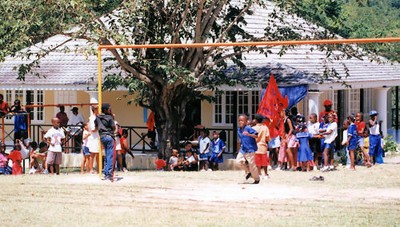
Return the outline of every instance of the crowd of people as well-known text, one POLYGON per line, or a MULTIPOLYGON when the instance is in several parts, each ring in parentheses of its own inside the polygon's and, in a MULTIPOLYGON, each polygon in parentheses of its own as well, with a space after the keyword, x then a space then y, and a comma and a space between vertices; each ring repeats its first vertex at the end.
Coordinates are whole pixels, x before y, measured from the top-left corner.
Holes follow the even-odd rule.
MULTIPOLYGON (((246 172, 245 179, 253 178, 255 184, 259 184, 260 178, 269 178, 268 169, 284 170, 291 171, 303 171, 320 170, 324 172, 335 170, 334 154, 340 149, 336 144, 338 133, 338 120, 336 112, 332 108, 332 102, 325 99, 324 104, 325 109, 318 115, 315 113, 311 113, 307 122, 305 117, 297 113, 295 107, 290 110, 282 110, 279 124, 273 124, 271 120, 261 115, 256 115, 253 121, 248 120, 248 116, 244 115, 240 115, 238 119, 239 126, 238 131, 241 145, 236 161, 246 172), (264 168, 265 176, 260 173, 264 168)), ((346 157, 346 167, 350 170, 356 170, 356 162, 368 167, 370 167, 375 164, 382 164, 384 154, 380 126, 378 119, 378 112, 374 110, 369 112, 370 119, 365 123, 363 119, 363 113, 359 112, 348 116, 343 122, 343 139, 341 145, 344 146, 346 157), (362 159, 358 162, 355 158, 360 156, 362 159)))
MULTIPOLYGON (((259 114, 255 115, 252 121, 245 115, 239 115, 238 120, 238 135, 240 146, 236 162, 245 172, 245 179, 253 178, 256 185, 262 179, 269 179, 269 170, 305 171, 320 170, 325 172, 335 170, 334 155, 337 150, 338 124, 337 114, 332 108, 331 100, 324 100, 324 110, 318 114, 312 112, 307 119, 298 113, 296 108, 281 110, 279 122, 274 122, 270 119, 259 114)), ((91 106, 92 114, 86 122, 78 112, 78 108, 72 108, 73 115, 70 120, 64 111, 64 107, 60 107, 60 112, 51 120, 52 126, 44 136, 44 141, 39 144, 28 139, 16 139, 13 150, 8 156, 5 152, 5 145, 0 143, 0 174, 22 174, 22 161, 30 157, 30 173, 52 173, 59 174, 62 161, 63 145, 67 132, 64 127, 71 123, 77 126, 81 124, 83 129, 76 140, 82 155, 81 173, 96 173, 94 166, 99 166, 99 150, 104 148, 104 156, 102 160, 104 167, 102 171, 105 180, 112 180, 114 169, 121 171, 127 171, 125 155, 130 154, 134 158, 127 141, 128 131, 122 129, 115 120, 109 104, 103 104, 101 114, 97 105, 91 106)), ((346 149, 346 165, 348 169, 355 170, 358 162, 357 157, 362 156, 362 164, 367 167, 377 164, 383 163, 383 154, 380 126, 377 111, 373 110, 369 112, 370 119, 365 123, 361 112, 348 116, 343 122, 343 133, 341 145, 346 149)), ((194 149, 191 142, 186 142, 184 150, 172 149, 171 154, 167 161, 159 153, 155 162, 156 170, 185 171, 214 171, 219 170, 219 164, 224 161, 223 154, 226 148, 225 143, 220 137, 219 132, 213 130, 211 139, 208 131, 204 127, 200 132, 197 149, 194 149)), ((14 109, 21 111, 16 102, 14 109)))
POLYGON ((99 166, 99 153, 100 149, 104 149, 104 156, 101 161, 104 167, 102 171, 105 180, 113 180, 113 173, 115 168, 121 171, 127 171, 125 157, 128 152, 134 158, 126 139, 128 135, 127 130, 123 130, 115 120, 109 104, 102 104, 102 114, 99 114, 99 107, 96 105, 91 106, 92 114, 86 122, 79 112, 77 107, 72 108, 73 115, 70 120, 64 111, 64 107, 60 105, 60 111, 56 116, 51 119, 52 127, 43 135, 44 141, 39 143, 30 140, 23 137, 15 137, 20 139, 16 139, 12 151, 7 155, 5 144, 0 143, 0 174, 10 174, 17 175, 23 173, 22 163, 24 159, 30 158, 29 167, 29 173, 34 174, 41 173, 45 174, 49 173, 56 174, 60 174, 60 166, 62 162, 62 156, 65 152, 63 147, 67 133, 72 133, 75 142, 74 151, 82 153, 81 173, 87 173, 98 174, 94 167, 99 166), (69 126, 77 127, 75 129, 69 126))

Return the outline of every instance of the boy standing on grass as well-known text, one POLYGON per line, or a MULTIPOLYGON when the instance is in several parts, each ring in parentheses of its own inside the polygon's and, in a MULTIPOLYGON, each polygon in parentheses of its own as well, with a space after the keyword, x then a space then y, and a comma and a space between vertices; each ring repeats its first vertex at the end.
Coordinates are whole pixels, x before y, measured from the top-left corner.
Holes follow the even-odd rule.
POLYGON ((46 160, 49 167, 50 165, 50 173, 59 175, 60 171, 60 165, 62 162, 62 146, 61 148, 62 143, 65 138, 65 136, 64 132, 62 128, 60 128, 60 122, 58 118, 52 118, 51 122, 52 122, 53 127, 48 130, 44 136, 44 137, 49 145, 47 157, 46 160), (55 169, 54 171, 54 167, 55 165, 55 169))
POLYGON ((251 176, 254 180, 254 184, 258 184, 260 181, 260 177, 254 160, 255 154, 257 150, 257 146, 256 139, 258 138, 258 134, 256 130, 247 125, 246 126, 247 120, 247 116, 243 114, 239 116, 238 121, 239 126, 238 131, 238 136, 241 142, 240 144, 240 148, 239 152, 243 155, 244 160, 247 161, 248 165, 246 165, 246 162, 241 162, 241 168, 250 173, 246 176, 246 180, 251 176))
POLYGON ((350 116, 347 118, 350 124, 347 130, 347 143, 346 141, 347 148, 348 152, 349 150, 350 162, 350 170, 355 170, 355 151, 358 145, 358 141, 359 139, 357 133, 357 128, 354 122, 355 122, 355 120, 354 116, 350 116))
POLYGON ((261 171, 262 167, 263 168, 265 173, 265 177, 261 177, 264 179, 268 179, 269 176, 268 171, 269 160, 267 152, 268 152, 268 146, 267 144, 270 139, 269 131, 267 126, 263 124, 262 123, 264 119, 263 115, 257 114, 255 117, 256 125, 252 127, 258 132, 258 136, 256 140, 257 144, 257 150, 255 153, 255 163, 257 167, 259 175, 262 176, 261 171))

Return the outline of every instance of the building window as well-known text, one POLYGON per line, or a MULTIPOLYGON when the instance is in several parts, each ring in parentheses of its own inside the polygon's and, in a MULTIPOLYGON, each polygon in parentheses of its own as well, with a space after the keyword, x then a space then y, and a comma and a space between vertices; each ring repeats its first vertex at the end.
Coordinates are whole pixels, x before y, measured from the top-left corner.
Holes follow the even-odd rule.
POLYGON ((353 113, 356 114, 358 112, 360 112, 360 102, 361 104, 360 95, 360 90, 358 89, 353 89, 349 90, 349 106, 348 110, 349 112, 347 113, 348 115, 353 113))
MULTIPOLYGON (((8 105, 12 106, 15 100, 18 99, 21 101, 21 105, 43 105, 44 103, 44 93, 43 91, 33 90, 7 90, 6 93, 6 101, 10 104, 8 105)), ((44 107, 34 107, 26 110, 31 113, 30 118, 32 122, 41 123, 44 121, 44 107)), ((11 118, 7 118, 8 121, 11 122, 11 118)))
POLYGON ((245 114, 251 117, 256 114, 260 100, 259 97, 259 91, 226 91, 222 94, 217 94, 214 105, 214 125, 229 125, 233 123, 233 119, 239 114, 245 114), (233 102, 235 94, 237 94, 237 113, 234 113, 234 107, 233 102))

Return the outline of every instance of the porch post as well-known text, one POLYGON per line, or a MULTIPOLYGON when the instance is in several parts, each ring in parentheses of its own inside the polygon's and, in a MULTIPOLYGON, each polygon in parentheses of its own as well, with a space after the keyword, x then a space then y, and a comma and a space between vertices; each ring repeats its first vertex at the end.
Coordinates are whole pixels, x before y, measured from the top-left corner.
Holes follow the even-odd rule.
MULTIPOLYGON (((90 104, 97 104, 98 102, 98 92, 96 91, 85 91, 89 94, 90 98, 90 104)), ((93 108, 89 108, 90 110, 90 117, 93 114, 92 109, 93 108)))
MULTIPOLYGON (((308 115, 312 113, 316 113, 318 115, 320 111, 319 107, 320 105, 320 97, 322 93, 323 92, 321 92, 317 90, 311 91, 311 89, 308 93, 308 115)), ((318 120, 320 117, 321 116, 318 116, 318 120)))
POLYGON ((375 100, 376 105, 376 109, 378 112, 379 113, 378 118, 379 121, 382 121, 381 129, 383 133, 383 136, 386 136, 388 131, 388 92, 390 88, 386 87, 381 87, 383 88, 377 88, 375 89, 376 93, 375 100))

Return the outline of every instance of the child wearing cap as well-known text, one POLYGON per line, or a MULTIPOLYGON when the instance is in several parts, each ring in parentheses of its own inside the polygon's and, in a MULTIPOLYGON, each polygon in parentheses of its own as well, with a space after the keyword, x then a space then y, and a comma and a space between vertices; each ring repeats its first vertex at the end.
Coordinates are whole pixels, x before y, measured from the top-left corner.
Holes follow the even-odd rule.
POLYGON ((375 165, 375 163, 382 164, 383 162, 383 151, 381 147, 381 143, 380 126, 379 124, 377 114, 378 116, 378 112, 374 110, 372 110, 371 112, 370 110, 369 130, 369 155, 371 160, 375 165))
MULTIPOLYGON (((326 110, 321 111, 318 116, 319 116, 319 122, 323 122, 324 121, 323 116, 330 114, 335 114, 336 116, 336 112, 332 109, 333 104, 331 100, 327 99, 323 102, 323 105, 325 109, 326 110)), ((335 122, 337 122, 337 119, 335 119, 335 122)))

